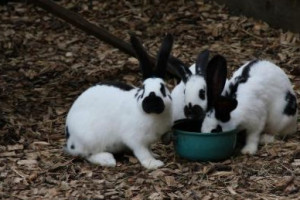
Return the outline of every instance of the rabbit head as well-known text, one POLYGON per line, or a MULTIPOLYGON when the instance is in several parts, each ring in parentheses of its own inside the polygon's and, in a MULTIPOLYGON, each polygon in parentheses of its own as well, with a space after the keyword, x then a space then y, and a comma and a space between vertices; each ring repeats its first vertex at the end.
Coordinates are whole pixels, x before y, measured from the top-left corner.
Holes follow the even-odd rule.
POLYGON ((169 60, 173 65, 177 67, 176 70, 184 84, 184 111, 185 117, 190 118, 200 118, 205 113, 207 106, 207 101, 206 72, 208 63, 209 55, 209 51, 205 50, 198 55, 195 65, 195 72, 193 72, 179 60, 173 58, 169 60))
POLYGON ((227 70, 227 66, 225 58, 219 55, 215 55, 217 56, 213 57, 209 64, 210 65, 207 69, 207 99, 208 97, 207 111, 202 123, 201 132, 207 132, 205 133, 216 132, 222 132, 222 122, 228 122, 230 119, 230 113, 236 108, 238 103, 237 100, 231 97, 227 97, 221 96, 223 90, 226 82, 227 70))
POLYGON ((159 114, 163 113, 165 109, 169 109, 171 106, 171 98, 170 93, 163 80, 166 73, 167 64, 172 47, 173 39, 172 35, 168 34, 164 39, 161 46, 157 56, 157 62, 153 70, 149 56, 143 46, 137 38, 133 35, 131 35, 131 43, 134 50, 135 50, 136 56, 139 61, 140 66, 143 76, 143 83, 141 88, 139 88, 135 96, 140 107, 145 113, 150 114, 159 114))

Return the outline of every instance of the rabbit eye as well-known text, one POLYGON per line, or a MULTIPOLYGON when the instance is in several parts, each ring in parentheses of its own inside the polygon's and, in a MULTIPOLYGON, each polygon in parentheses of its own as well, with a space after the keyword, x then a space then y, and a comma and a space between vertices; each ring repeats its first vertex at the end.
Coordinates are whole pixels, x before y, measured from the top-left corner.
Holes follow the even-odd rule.
POLYGON ((166 98, 166 92, 164 84, 161 83, 161 87, 160 90, 164 98, 165 96, 166 98))
POLYGON ((199 94, 199 98, 203 100, 205 100, 205 90, 204 89, 200 89, 199 94))

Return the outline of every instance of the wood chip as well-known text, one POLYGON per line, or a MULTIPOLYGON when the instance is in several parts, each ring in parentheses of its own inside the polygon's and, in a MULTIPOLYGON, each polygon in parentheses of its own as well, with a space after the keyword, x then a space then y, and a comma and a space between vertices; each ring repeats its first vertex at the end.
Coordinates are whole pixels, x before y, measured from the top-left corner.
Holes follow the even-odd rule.
POLYGON ((8 151, 21 150, 24 148, 23 144, 17 144, 15 145, 8 145, 7 148, 8 151))
POLYGON ((17 154, 13 151, 14 152, 6 152, 0 153, 0 157, 11 157, 16 155, 17 154))
POLYGON ((227 190, 231 193, 229 194, 236 195, 237 194, 235 190, 230 186, 225 187, 227 188, 227 190))
POLYGON ((37 160, 20 160, 16 163, 19 165, 37 165, 38 164, 37 160))
POLYGON ((176 186, 177 183, 174 177, 172 176, 167 176, 166 175, 165 180, 168 186, 176 186))
MULTIPOLYGON (((48 12, 24 1, 10 1, 3 5, 1 0, 0 13, 0 98, 0 196, 5 199, 165 199, 299 199, 300 156, 299 152, 300 134, 300 117, 298 121, 298 132, 282 140, 277 138, 274 143, 259 147, 257 154, 253 156, 245 156, 237 152, 229 160, 218 162, 200 162, 190 161, 175 154, 173 144, 157 142, 151 146, 152 150, 165 164, 162 168, 147 171, 132 154, 116 155, 117 167, 105 167, 91 164, 83 158, 63 153, 62 149, 66 142, 64 131, 67 113, 77 97, 88 88, 102 81, 119 81, 135 86, 142 86, 142 79, 138 60, 122 52, 62 20, 48 12)), ((149 54, 156 58, 164 34, 169 33, 174 35, 173 55, 189 65, 194 63, 199 52, 209 48, 212 57, 217 54, 223 55, 227 61, 229 76, 244 62, 255 59, 267 59, 277 64, 288 74, 298 99, 298 107, 300 107, 300 37, 299 33, 285 32, 279 29, 274 29, 264 22, 243 16, 234 16, 229 13, 227 8, 212 1, 199 0, 195 1, 125 1, 60 0, 54 2, 78 14, 95 25, 102 27, 118 38, 129 42, 129 31, 136 34, 149 54)), ((167 85, 171 90, 177 82, 168 75, 166 79, 167 85)), ((121 123, 116 120, 115 125, 121 123)))

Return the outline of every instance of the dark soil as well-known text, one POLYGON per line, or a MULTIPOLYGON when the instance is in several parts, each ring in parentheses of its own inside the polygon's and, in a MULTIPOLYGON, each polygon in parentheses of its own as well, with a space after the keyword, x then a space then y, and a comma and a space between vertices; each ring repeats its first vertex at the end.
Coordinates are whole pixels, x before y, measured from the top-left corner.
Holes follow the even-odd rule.
MULTIPOLYGON (((136 60, 61 20, 39 8, 20 2, 0 6, 0 122, 0 199, 178 199, 298 199, 300 184, 300 138, 299 133, 284 139, 278 139, 272 144, 261 146, 256 156, 237 155, 223 162, 213 163, 189 162, 176 156, 172 145, 154 144, 153 149, 165 163, 164 167, 153 171, 147 170, 131 155, 124 155, 119 158, 115 168, 107 168, 93 165, 80 158, 75 158, 64 154, 62 148, 65 142, 64 127, 66 113, 77 96, 87 88, 101 81, 117 80, 136 85, 140 84, 141 77, 136 60)), ((173 54, 189 64, 193 63, 198 53, 207 48, 214 53, 226 56, 231 72, 246 61, 256 58, 268 59, 280 66, 289 74, 299 98, 300 94, 300 41, 299 34, 277 30, 269 27, 266 23, 241 16, 231 16, 224 7, 211 2, 195 1, 116 1, 63 0, 54 2, 80 14, 91 22, 106 29, 119 38, 128 41, 129 37, 128 32, 133 31, 140 37, 151 53, 156 52, 164 33, 172 33, 175 38, 173 54)), ((169 80, 169 87, 174 86, 174 80, 169 80)))

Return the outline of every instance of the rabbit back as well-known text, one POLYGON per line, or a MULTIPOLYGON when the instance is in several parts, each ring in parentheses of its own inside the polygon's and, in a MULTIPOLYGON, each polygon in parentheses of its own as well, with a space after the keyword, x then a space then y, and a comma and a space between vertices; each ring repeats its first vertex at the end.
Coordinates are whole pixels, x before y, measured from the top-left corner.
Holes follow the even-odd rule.
POLYGON ((124 92, 117 88, 109 86, 97 85, 98 86, 91 87, 79 96, 72 106, 67 116, 66 123, 70 136, 67 143, 67 148, 72 152, 80 152, 84 155, 89 153, 107 150, 106 147, 116 147, 116 149, 110 149, 112 152, 117 151, 122 149, 122 135, 118 134, 123 130, 123 123, 124 123, 133 118, 127 117, 128 113, 134 114, 136 103, 132 97, 136 89, 124 92), (121 91, 122 95, 119 95, 121 91))
POLYGON ((254 127, 257 121, 263 121, 265 118, 265 126, 267 131, 278 134, 289 132, 296 129, 295 122, 297 114, 297 108, 296 98, 290 80, 283 70, 271 62, 263 60, 264 61, 254 61, 246 64, 236 71, 230 81, 226 90, 225 95, 238 99, 238 108, 232 112, 233 121, 243 121, 235 124, 239 124, 243 127, 251 126, 252 122, 254 127), (287 131, 287 128, 292 125, 291 131, 287 131), (284 110, 293 110, 289 113, 284 110), (288 109, 289 107, 293 108, 288 109))

